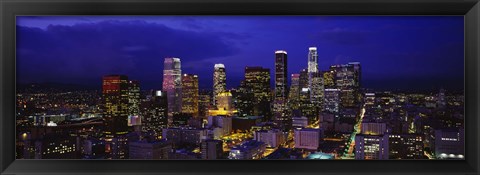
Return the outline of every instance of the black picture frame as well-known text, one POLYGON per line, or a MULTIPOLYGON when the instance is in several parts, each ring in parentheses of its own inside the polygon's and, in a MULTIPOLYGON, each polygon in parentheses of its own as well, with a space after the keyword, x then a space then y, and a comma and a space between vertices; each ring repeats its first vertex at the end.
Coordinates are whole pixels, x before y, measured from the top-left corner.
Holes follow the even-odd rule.
POLYGON ((479 97, 480 21, 480 5, 479 0, 325 0, 172 0, 34 0, 0 0, 0 7, 1 18, 0 23, 1 53, 0 66, 0 174, 228 174, 365 174, 480 174, 479 150, 480 123, 479 118, 479 97), (153 161, 123 160, 15 160, 15 25, 15 19, 16 15, 465 15, 465 126, 466 148, 465 160, 397 160, 381 161, 375 160, 369 161, 347 160, 323 161, 309 161, 271 160, 267 161, 225 160, 206 160, 202 161, 184 160, 153 161))

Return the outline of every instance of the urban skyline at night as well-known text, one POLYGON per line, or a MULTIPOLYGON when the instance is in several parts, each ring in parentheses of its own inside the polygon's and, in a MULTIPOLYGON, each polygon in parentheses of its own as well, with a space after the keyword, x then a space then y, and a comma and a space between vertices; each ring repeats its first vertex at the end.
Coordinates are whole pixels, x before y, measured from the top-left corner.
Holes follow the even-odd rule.
POLYGON ((382 159, 465 159, 464 143, 463 19, 455 16, 407 16, 360 17, 342 16, 253 16, 237 17, 196 16, 134 17, 17 17, 17 71, 17 124, 16 158, 21 159, 268 159, 382 159), (436 24, 433 28, 425 24, 436 24))
POLYGON ((17 18, 17 46, 18 68, 26 70, 18 73, 18 81, 23 84, 34 83, 64 83, 84 85, 93 89, 101 87, 97 77, 107 74, 124 74, 139 80, 145 89, 161 89, 163 58, 176 57, 183 59, 183 70, 199 75, 200 89, 211 89, 212 80, 210 76, 214 71, 209 67, 220 62, 229 68, 226 72, 228 89, 239 85, 243 77, 244 66, 261 66, 274 70, 274 65, 269 59, 275 50, 285 50, 289 52, 288 75, 298 72, 308 66, 304 58, 307 53, 306 47, 314 46, 318 48, 319 70, 327 70, 330 65, 341 64, 348 62, 361 62, 365 69, 363 83, 364 87, 382 90, 433 90, 439 86, 453 90, 462 90, 463 85, 463 60, 463 39, 463 17, 450 16, 428 17, 385 16, 375 17, 334 16, 276 17, 272 16, 252 17, 177 16, 151 17, 33 17, 26 16, 17 18), (56 53, 52 58, 47 52, 56 53), (62 63, 63 67, 52 67, 62 63), (415 87, 405 86, 416 83, 415 87), (115 32, 104 33, 114 29, 115 32), (90 35, 97 37, 82 37, 90 35), (172 35, 164 36, 167 32, 172 35))

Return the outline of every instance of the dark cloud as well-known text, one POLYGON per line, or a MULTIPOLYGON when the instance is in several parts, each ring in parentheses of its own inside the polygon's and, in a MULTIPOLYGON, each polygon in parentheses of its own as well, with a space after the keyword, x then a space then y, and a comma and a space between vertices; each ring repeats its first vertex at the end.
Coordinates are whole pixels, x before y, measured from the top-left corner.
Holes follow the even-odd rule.
POLYGON ((126 74, 135 78, 149 82, 157 81, 161 84, 164 57, 180 57, 182 62, 199 61, 211 58, 232 56, 238 51, 235 44, 228 40, 234 39, 239 40, 245 36, 226 32, 221 33, 189 31, 175 29, 159 24, 149 23, 141 21, 105 21, 97 23, 84 23, 71 26, 57 25, 50 25, 44 30, 37 28, 17 26, 17 45, 18 77, 19 81, 28 82, 54 81, 73 83, 80 81, 91 82, 95 80, 100 81, 102 76, 106 74, 126 74))

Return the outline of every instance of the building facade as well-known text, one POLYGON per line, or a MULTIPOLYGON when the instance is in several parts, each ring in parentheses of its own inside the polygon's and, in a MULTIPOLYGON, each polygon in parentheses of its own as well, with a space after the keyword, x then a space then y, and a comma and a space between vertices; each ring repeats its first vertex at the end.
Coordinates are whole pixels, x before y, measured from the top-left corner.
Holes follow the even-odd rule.
POLYGON ((385 135, 367 135, 359 134, 355 136, 355 159, 379 159, 384 160, 389 158, 389 138, 387 134, 385 135))
POLYGON ((173 115, 176 114, 181 113, 182 109, 182 89, 181 62, 179 58, 165 58, 164 62, 163 79, 162 91, 167 94, 168 107, 169 123, 173 123, 173 115))
POLYGON ((198 77, 197 75, 189 74, 183 74, 182 81, 182 113, 190 114, 194 117, 198 117, 199 113, 199 84, 198 77))
POLYGON ((128 117, 131 109, 129 101, 129 87, 131 86, 128 80, 128 77, 123 75, 109 75, 103 77, 103 83, 102 88, 103 100, 105 127, 104 131, 105 149, 107 159, 124 159, 128 158, 128 148, 127 141, 128 141, 126 136, 128 132, 128 117))
POLYGON ((219 140, 208 139, 208 140, 203 141, 201 144, 201 149, 202 159, 221 159, 223 155, 223 141, 219 140))
POLYGON ((226 70, 224 64, 216 64, 214 65, 213 82, 213 104, 216 105, 217 99, 216 99, 219 94, 225 92, 226 92, 226 70))
POLYGON ((295 148, 305 149, 310 150, 317 150, 319 147, 323 139, 324 135, 323 130, 321 129, 305 128, 301 128, 303 129, 295 129, 294 132, 294 136, 295 148))

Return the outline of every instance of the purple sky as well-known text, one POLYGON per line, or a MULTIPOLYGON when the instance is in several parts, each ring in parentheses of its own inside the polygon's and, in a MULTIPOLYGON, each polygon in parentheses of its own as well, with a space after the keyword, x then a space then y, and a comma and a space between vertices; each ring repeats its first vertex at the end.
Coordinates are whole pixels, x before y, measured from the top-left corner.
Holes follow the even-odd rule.
POLYGON ((363 86, 368 88, 387 89, 435 89, 442 88, 463 90, 464 54, 464 16, 231 16, 51 16, 33 17, 17 17, 17 82, 22 83, 39 83, 46 82, 69 83, 100 87, 102 75, 111 74, 123 74, 140 81, 142 89, 161 88, 162 80, 163 61, 165 57, 180 57, 183 73, 199 74, 201 88, 211 88, 214 63, 223 63, 227 68, 227 87, 237 87, 243 76, 245 66, 261 66, 270 68, 273 77, 274 57, 274 50, 286 50, 288 54, 288 70, 289 74, 298 72, 307 66, 308 47, 315 45, 318 49, 320 70, 326 70, 331 65, 352 62, 360 62, 362 67, 363 86))

